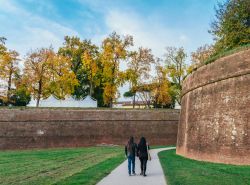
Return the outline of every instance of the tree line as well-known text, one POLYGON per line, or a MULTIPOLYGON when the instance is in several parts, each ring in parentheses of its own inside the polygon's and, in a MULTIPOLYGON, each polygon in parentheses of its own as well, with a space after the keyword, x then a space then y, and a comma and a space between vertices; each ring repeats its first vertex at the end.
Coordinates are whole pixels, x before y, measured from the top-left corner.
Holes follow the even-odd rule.
POLYGON ((128 82, 130 86, 130 90, 123 95, 126 97, 133 97, 133 106, 136 102, 136 97, 143 101, 149 108, 153 103, 155 107, 172 106, 178 96, 181 81, 186 74, 187 68, 185 61, 186 55, 183 48, 177 48, 169 47, 167 50, 165 64, 153 55, 151 49, 140 47, 135 51, 130 48, 133 46, 133 37, 128 35, 122 36, 114 32, 103 40, 102 44, 98 47, 89 40, 81 40, 77 37, 72 37, 66 36, 63 45, 55 52, 53 48, 42 48, 30 51, 26 56, 24 60, 24 67, 22 73, 18 64, 20 60, 17 52, 12 50, 8 50, 5 45, 6 38, 1 38, 1 57, 0 70, 1 68, 0 78, 7 83, 7 93, 3 100, 6 104, 10 103, 14 104, 19 101, 19 105, 27 104, 31 95, 36 101, 38 106, 41 99, 45 99, 52 95, 58 99, 63 99, 69 95, 77 99, 90 95, 98 100, 98 106, 103 107, 103 106, 112 107, 113 102, 120 96, 118 88, 128 82), (127 64, 127 70, 119 69, 122 62, 127 64), (155 75, 150 71, 153 67, 155 71, 155 75), (22 101, 17 100, 16 98, 22 99, 22 101))
POLYGON ((173 108, 176 101, 180 104, 181 98, 182 81, 192 70, 212 56, 239 46, 250 44, 250 1, 246 0, 229 0, 222 4, 218 4, 216 8, 216 18, 212 23, 209 31, 214 37, 215 43, 212 45, 205 45, 198 48, 195 52, 191 53, 192 65, 186 65, 187 54, 183 48, 171 47, 167 47, 164 57, 162 59, 155 57, 150 48, 140 47, 136 50, 133 49, 134 42, 132 36, 128 35, 120 35, 115 32, 112 33, 103 40, 100 46, 95 45, 89 39, 82 40, 77 37, 65 36, 63 45, 56 51, 51 47, 47 48, 40 48, 29 52, 24 59, 24 67, 22 71, 20 69, 20 58, 18 52, 7 48, 5 44, 6 38, 0 36, 0 83, 5 82, 6 86, 6 92, 0 96, 0 104, 26 105, 32 97, 36 100, 38 106, 41 99, 45 99, 52 95, 59 99, 63 99, 67 96, 72 96, 77 99, 84 98, 87 94, 97 99, 99 107, 112 107, 112 104, 121 96, 131 98, 134 108, 138 99, 144 103, 146 107, 167 108, 173 108), (126 83, 129 83, 129 91, 121 95, 119 93, 118 88, 126 83), (127 67, 126 71, 120 68, 121 63, 125 63, 127 67))

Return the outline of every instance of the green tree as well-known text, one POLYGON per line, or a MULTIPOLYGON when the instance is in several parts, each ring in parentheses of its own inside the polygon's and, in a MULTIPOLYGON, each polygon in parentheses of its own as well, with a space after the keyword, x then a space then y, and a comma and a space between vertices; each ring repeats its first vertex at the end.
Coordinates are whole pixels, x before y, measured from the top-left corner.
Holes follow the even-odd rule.
POLYGON ((72 70, 75 74, 79 84, 76 86, 72 95, 78 98, 83 98, 90 93, 98 102, 98 106, 100 107, 104 106, 103 95, 104 89, 104 85, 102 80, 102 75, 103 69, 102 64, 100 60, 100 56, 99 48, 95 45, 89 40, 85 40, 81 41, 79 37, 72 37, 66 36, 65 39, 64 46, 59 49, 59 54, 67 57, 71 60, 72 64, 72 70))
POLYGON ((92 50, 90 48, 97 47, 92 44, 90 40, 85 40, 81 41, 80 38, 76 37, 71 37, 67 36, 66 35, 65 40, 63 47, 59 48, 59 52, 58 53, 70 59, 72 63, 72 70, 75 74, 79 84, 75 88, 73 94, 76 98, 82 98, 89 94, 88 77, 87 70, 83 66, 84 62, 83 61, 84 52, 88 50, 92 50))
POLYGON ((123 95, 123 97, 127 98, 131 98, 131 99, 133 102, 133 108, 135 108, 135 102, 134 104, 136 95, 138 97, 135 93, 131 91, 131 88, 128 92, 127 90, 123 95))
POLYGON ((231 49, 235 47, 243 45, 248 44, 250 43, 250 1, 248 0, 228 0, 224 3, 218 3, 216 9, 215 19, 212 23, 209 32, 213 35, 216 42, 215 45, 215 49, 216 53, 226 50, 231 49))
POLYGON ((31 95, 30 94, 26 88, 27 87, 24 86, 20 87, 12 91, 12 93, 10 97, 10 102, 15 106, 25 106, 29 103, 31 99, 31 95))

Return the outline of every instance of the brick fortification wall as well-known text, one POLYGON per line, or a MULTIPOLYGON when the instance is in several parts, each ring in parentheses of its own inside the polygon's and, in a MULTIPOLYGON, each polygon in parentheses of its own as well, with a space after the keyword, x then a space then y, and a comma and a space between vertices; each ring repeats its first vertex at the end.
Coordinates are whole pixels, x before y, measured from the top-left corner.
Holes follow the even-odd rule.
POLYGON ((63 109, 59 110, 47 109, 34 109, 18 110, 0 109, 0 150, 9 149, 45 148, 54 147, 69 147, 90 146, 104 143, 109 144, 115 144, 122 145, 126 143, 130 135, 134 135, 137 142, 141 136, 145 136, 151 145, 176 145, 178 125, 179 115, 179 110, 95 110, 67 110, 63 109))
POLYGON ((183 84, 183 88, 182 107, 178 131, 177 148, 177 154, 190 158, 198 160, 235 164, 250 164, 250 49, 219 59, 213 63, 207 65, 200 68, 188 77, 183 84))

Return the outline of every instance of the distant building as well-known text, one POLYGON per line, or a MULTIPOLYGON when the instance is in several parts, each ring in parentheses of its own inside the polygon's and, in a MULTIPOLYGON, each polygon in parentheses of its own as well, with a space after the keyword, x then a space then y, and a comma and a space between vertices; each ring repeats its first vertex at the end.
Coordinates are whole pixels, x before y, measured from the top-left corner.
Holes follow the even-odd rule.
POLYGON ((181 109, 181 106, 176 100, 175 105, 175 109, 181 109))
MULTIPOLYGON (((113 108, 126 108, 128 109, 133 108, 133 101, 122 101, 118 102, 114 102, 113 104, 113 108)), ((135 106, 135 108, 143 108, 141 109, 148 107, 144 104, 146 103, 142 101, 136 101, 135 106)), ((152 107, 154 106, 152 105, 151 105, 152 107)))
MULTIPOLYGON (((97 100, 88 95, 82 100, 77 100, 71 97, 67 97, 66 99, 62 100, 57 99, 53 96, 48 97, 50 98, 40 100, 39 107, 71 107, 88 108, 97 108, 97 100)), ((31 107, 36 107, 36 100, 32 99, 28 105, 26 106, 31 107)))
POLYGON ((7 83, 4 81, 0 80, 0 97, 6 97, 7 95, 7 83))
MULTIPOLYGON (((113 108, 122 108, 127 109, 125 108, 129 109, 133 108, 133 101, 122 101, 118 102, 114 102, 113 104, 113 108)), ((140 109, 140 108, 142 109, 147 108, 147 105, 146 107, 145 102, 141 101, 136 101, 135 106, 135 108, 140 109)), ((181 107, 178 103, 177 101, 175 104, 175 108, 173 109, 181 109, 181 107)), ((153 104, 151 104, 150 107, 153 108, 153 104)))

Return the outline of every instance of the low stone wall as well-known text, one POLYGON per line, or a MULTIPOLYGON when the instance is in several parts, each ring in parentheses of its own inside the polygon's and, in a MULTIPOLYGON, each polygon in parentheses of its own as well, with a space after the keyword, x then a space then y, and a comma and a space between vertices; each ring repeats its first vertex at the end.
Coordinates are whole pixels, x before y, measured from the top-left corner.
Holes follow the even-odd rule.
POLYGON ((130 135, 134 135, 137 142, 141 136, 145 136, 151 145, 175 145, 176 143, 178 126, 179 112, 178 110, 87 110, 45 109, 26 109, 22 110, 10 109, 0 109, 0 150, 9 149, 47 148, 52 147, 69 147, 90 146, 100 144, 115 144, 122 145, 126 143, 130 135))
POLYGON ((184 81, 183 86, 182 108, 180 118, 178 133, 177 150, 177 154, 194 159, 215 162, 237 164, 250 164, 250 50, 246 50, 220 59, 212 63, 200 68, 192 74, 184 81))

